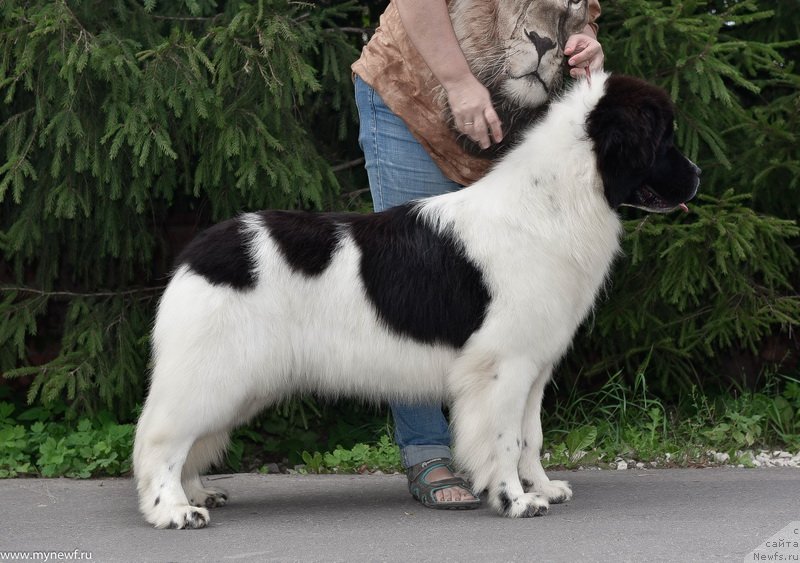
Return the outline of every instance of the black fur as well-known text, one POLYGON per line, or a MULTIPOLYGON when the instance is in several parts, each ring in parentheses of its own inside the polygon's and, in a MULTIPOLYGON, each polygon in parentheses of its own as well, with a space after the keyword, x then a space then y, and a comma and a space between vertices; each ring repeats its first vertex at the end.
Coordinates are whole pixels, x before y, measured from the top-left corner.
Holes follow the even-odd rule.
POLYGON ((673 146, 673 127, 674 113, 672 101, 664 90, 637 78, 611 74, 605 85, 605 93, 587 118, 587 131, 593 142, 599 169, 603 179, 606 199, 611 207, 615 209, 623 204, 639 203, 639 190, 644 186, 649 187, 663 202, 663 207, 674 206, 692 198, 698 183, 699 169, 673 146))
POLYGON ((504 515, 507 515, 510 511, 512 505, 512 501, 505 490, 501 490, 498 496, 504 515))
POLYGON ((375 307, 381 320, 391 329, 400 334, 425 343, 440 343, 460 348, 482 324, 490 301, 490 296, 480 271, 465 255, 462 245, 451 235, 437 233, 418 216, 412 205, 406 204, 380 213, 352 218, 352 234, 362 253, 361 276, 369 299, 375 307))
POLYGON ((263 223, 277 243, 284 257, 294 271, 313 277, 322 274, 330 263, 339 241, 339 231, 344 224, 358 216, 353 214, 315 213, 296 211, 264 211, 260 213, 263 223))
POLYGON ((177 259, 176 267, 181 265, 186 264, 195 272, 201 275, 214 285, 227 285, 240 290, 253 288, 255 282, 252 259, 247 251, 247 241, 242 233, 240 224, 237 219, 231 219, 211 227, 197 235, 182 252, 177 259))

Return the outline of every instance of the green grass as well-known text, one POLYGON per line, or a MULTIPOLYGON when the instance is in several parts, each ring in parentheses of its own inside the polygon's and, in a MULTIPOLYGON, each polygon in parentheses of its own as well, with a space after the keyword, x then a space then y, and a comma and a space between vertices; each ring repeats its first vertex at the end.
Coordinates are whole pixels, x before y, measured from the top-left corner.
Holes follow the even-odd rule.
MULTIPOLYGON (((544 466, 549 468, 610 467, 619 459, 643 463, 657 462, 658 466, 692 466, 718 463, 709 452, 728 454, 730 462, 748 465, 752 457, 745 452, 763 449, 783 449, 795 453, 800 451, 800 380, 775 376, 760 392, 730 392, 710 397, 696 389, 670 404, 649 393, 644 375, 640 374, 629 384, 618 373, 594 392, 551 390, 554 398, 546 398, 544 412, 545 444, 544 466)), ((65 476, 79 478, 130 474, 134 424, 118 423, 109 412, 71 422, 63 419, 63 409, 36 407, 24 409, 9 402, 0 402, 0 478, 23 476, 65 476)), ((398 449, 388 436, 389 429, 376 413, 363 410, 349 422, 341 421, 323 436, 311 428, 295 405, 293 414, 287 406, 235 433, 224 472, 254 469, 268 470, 264 460, 282 459, 287 466, 306 473, 352 473, 402 471, 398 449), (362 438, 381 434, 385 434, 374 442, 362 438)))
POLYGON ((796 452, 800 450, 800 382, 790 378, 776 378, 760 392, 745 392, 722 394, 711 399, 696 389, 673 404, 668 404, 648 392, 645 377, 639 373, 632 385, 626 384, 619 375, 613 377, 600 389, 591 393, 574 394, 556 402, 550 412, 545 414, 545 447, 551 454, 545 461, 546 466, 572 467, 609 464, 618 458, 644 462, 656 461, 662 465, 685 466, 714 463, 708 452, 727 453, 733 462, 747 463, 749 456, 739 453, 750 450, 781 448, 796 452))
MULTIPOLYGON (((695 389, 674 404, 668 404, 648 392, 644 375, 638 375, 632 385, 626 383, 618 373, 596 392, 574 393, 549 403, 551 408, 544 413, 545 436, 543 466, 551 468, 573 468, 591 466, 610 467, 619 459, 648 463, 655 462, 659 466, 685 467, 720 463, 710 452, 728 454, 729 463, 750 465, 752 457, 747 453, 763 449, 785 449, 797 454, 800 449, 800 381, 788 377, 776 378, 760 392, 745 392, 722 394, 712 399, 695 389)), ((350 450, 340 446, 331 452, 303 452, 304 471, 322 473, 381 471, 402 471, 398 449, 385 435, 377 446, 358 444, 350 450)))

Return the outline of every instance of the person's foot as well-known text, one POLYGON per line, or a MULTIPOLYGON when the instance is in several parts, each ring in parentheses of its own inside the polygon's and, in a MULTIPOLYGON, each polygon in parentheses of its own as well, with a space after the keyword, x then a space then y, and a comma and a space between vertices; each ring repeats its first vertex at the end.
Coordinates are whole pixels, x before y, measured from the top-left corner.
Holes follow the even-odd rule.
MULTIPOLYGON (((453 485, 443 489, 436 490, 433 495, 437 502, 465 502, 474 503, 478 498, 469 490, 457 485, 453 485)), ((456 478, 454 474, 447 466, 441 466, 433 469, 427 474, 426 479, 430 484, 434 485, 438 482, 443 480, 456 478)))
POLYGON ((481 500, 472 493, 467 483, 461 478, 454 475, 449 459, 443 458, 434 458, 408 468, 407 475, 409 483, 409 489, 413 497, 426 507, 438 509, 470 509, 480 507, 481 500))

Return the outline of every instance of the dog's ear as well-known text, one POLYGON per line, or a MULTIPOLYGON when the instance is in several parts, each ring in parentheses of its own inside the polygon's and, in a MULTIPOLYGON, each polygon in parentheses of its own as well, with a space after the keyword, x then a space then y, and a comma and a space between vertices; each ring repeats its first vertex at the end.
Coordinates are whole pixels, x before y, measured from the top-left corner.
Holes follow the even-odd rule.
POLYGON ((663 91, 637 79, 620 76, 612 76, 607 80, 605 93, 587 118, 587 131, 593 142, 598 165, 604 184, 605 195, 610 206, 615 209, 627 200, 640 185, 653 165, 658 147, 672 117, 665 114, 664 108, 671 108, 668 98, 666 106, 663 91))

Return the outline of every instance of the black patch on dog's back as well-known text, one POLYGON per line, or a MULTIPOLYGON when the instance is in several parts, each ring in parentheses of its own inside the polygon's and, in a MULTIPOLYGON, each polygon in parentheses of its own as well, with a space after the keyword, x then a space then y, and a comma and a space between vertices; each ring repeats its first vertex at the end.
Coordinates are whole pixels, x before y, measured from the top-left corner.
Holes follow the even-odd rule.
POLYGON ((338 233, 342 224, 358 216, 353 214, 315 213, 300 211, 264 211, 259 213, 264 224, 277 244, 287 262, 294 271, 313 277, 322 274, 330 263, 339 241, 338 233))
POLYGON ((460 348, 483 323, 490 300, 490 295, 479 269, 466 256, 462 245, 453 235, 436 231, 420 218, 413 205, 407 204, 379 213, 351 218, 351 233, 361 251, 361 276, 369 299, 376 309, 379 317, 395 332, 425 343, 440 343, 460 348))
MULTIPOLYGON (((331 263, 342 237, 349 233, 361 252, 360 274, 368 299, 379 317, 392 331, 420 342, 431 344, 438 343, 460 348, 482 324, 490 301, 489 293, 479 269, 466 256, 462 245, 453 235, 436 231, 420 219, 411 204, 372 214, 315 213, 296 211, 265 211, 257 213, 288 264, 296 273, 310 277, 320 276, 331 263)), ((255 285, 254 267, 238 218, 221 223, 201 233, 191 242, 178 259, 179 265, 185 263, 211 283, 228 285, 237 289, 249 289, 255 285)))
POLYGON ((210 283, 216 285, 227 285, 237 289, 251 289, 255 283, 252 259, 248 251, 245 237, 241 230, 239 219, 230 219, 199 233, 180 254, 176 262, 176 268, 181 265, 186 264, 195 272, 205 278, 210 283))

